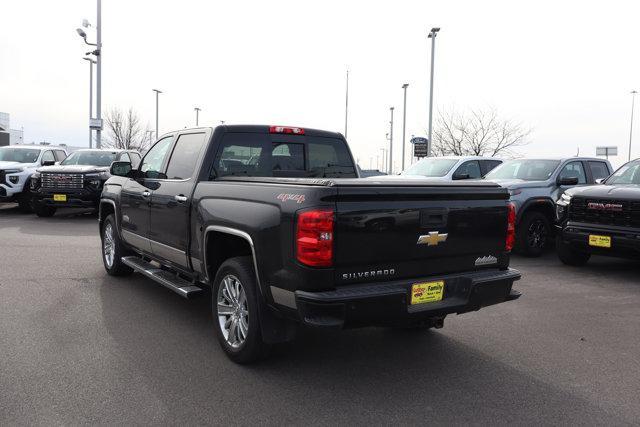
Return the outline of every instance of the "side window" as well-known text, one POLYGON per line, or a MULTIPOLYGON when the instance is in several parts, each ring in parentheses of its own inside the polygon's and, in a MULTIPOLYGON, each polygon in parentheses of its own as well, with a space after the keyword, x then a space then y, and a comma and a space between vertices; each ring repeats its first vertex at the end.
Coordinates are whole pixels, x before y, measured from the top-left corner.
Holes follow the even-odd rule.
POLYGON ((42 163, 46 162, 51 161, 55 162, 56 160, 54 156, 53 152, 48 150, 43 153, 42 159, 42 163))
POLYGON ((455 171, 454 176, 468 175, 470 179, 477 179, 481 178, 482 174, 481 175, 480 167, 478 161, 469 161, 464 163, 455 171))
POLYGON ((56 160, 57 161, 62 161, 66 158, 66 154, 64 151, 60 150, 55 150, 54 153, 56 160))
POLYGON ((211 177, 236 176, 272 176, 271 161, 271 143, 267 135, 247 133, 229 133, 224 136, 217 153, 212 170, 211 177))
POLYGON ((136 152, 130 152, 129 155, 131 160, 132 168, 135 169, 139 166, 141 158, 140 154, 139 154, 136 152))
POLYGON ((578 179, 578 184, 586 184, 586 177, 582 162, 580 161, 571 162, 564 166, 560 173, 559 178, 575 177, 579 178, 578 179))
POLYGON ((193 134, 186 134, 179 137, 176 143, 168 165, 166 174, 168 179, 188 179, 192 177, 195 169, 197 160, 199 156, 205 141, 205 133, 195 133, 193 134))
POLYGON ((483 177, 492 170, 496 167, 502 163, 502 161, 498 160, 481 160, 480 163, 482 171, 482 175, 483 177))
POLYGON ((276 177, 278 171, 305 171, 304 144, 288 143, 273 143, 272 148, 272 168, 276 177))
POLYGON ((173 140, 172 136, 160 140, 148 151, 141 164, 140 171, 144 173, 144 177, 149 178, 164 178, 166 177, 161 170, 166 156, 173 140))
POLYGON ((607 178, 610 174, 606 163, 597 161, 589 161, 588 163, 591 170, 594 181, 600 179, 607 178))

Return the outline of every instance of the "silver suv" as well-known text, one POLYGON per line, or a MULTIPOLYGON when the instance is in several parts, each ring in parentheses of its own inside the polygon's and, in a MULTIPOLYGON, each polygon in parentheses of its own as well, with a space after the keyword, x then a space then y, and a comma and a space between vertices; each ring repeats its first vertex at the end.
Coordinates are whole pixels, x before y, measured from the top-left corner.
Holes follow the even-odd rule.
POLYGON ((556 159, 551 158, 541 159, 518 159, 506 161, 487 174, 486 178, 501 185, 509 190, 510 200, 515 204, 517 216, 516 221, 516 250, 523 255, 532 256, 540 256, 548 242, 552 240, 552 226, 555 216, 555 203, 566 189, 574 186, 594 184, 597 180, 607 178, 613 170, 609 161, 597 158, 579 157, 556 159))

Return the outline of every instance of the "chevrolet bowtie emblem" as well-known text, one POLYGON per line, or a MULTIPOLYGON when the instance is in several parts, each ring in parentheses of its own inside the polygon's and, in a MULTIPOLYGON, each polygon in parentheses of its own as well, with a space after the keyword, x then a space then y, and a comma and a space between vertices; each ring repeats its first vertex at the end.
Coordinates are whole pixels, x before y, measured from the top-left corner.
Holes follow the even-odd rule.
POLYGON ((417 243, 418 245, 425 244, 429 246, 434 246, 438 244, 447 240, 448 234, 441 234, 435 230, 434 232, 430 232, 426 235, 419 235, 417 243))

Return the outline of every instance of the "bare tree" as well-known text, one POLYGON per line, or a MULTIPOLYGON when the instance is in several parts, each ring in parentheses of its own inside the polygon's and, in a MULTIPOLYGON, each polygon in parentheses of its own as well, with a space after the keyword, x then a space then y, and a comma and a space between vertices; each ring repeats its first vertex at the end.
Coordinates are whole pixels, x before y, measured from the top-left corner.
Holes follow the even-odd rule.
POLYGON ((529 136, 532 130, 517 122, 500 118, 495 109, 491 108, 487 110, 471 110, 467 113, 459 112, 454 109, 446 111, 440 111, 434 127, 432 149, 433 154, 437 156, 451 155, 506 156, 511 156, 515 154, 514 149, 529 143, 529 136))
POLYGON ((118 108, 112 108, 107 112, 105 120, 108 135, 106 140, 103 144, 106 148, 131 149, 143 152, 151 145, 150 132, 148 132, 148 126, 143 129, 140 118, 133 108, 129 108, 126 113, 118 108))

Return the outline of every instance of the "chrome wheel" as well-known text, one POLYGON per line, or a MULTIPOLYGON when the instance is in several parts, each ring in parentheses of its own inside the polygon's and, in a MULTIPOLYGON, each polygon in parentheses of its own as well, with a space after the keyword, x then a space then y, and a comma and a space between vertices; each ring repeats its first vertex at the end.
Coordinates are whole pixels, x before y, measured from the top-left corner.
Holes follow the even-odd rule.
POLYGON ((113 229, 112 224, 108 222, 104 227, 103 238, 103 254, 105 262, 108 268, 113 267, 115 255, 115 242, 113 233, 113 229))
POLYGON ((240 281, 236 276, 230 275, 226 275, 222 280, 218 288, 217 297, 217 311, 220 328, 227 343, 234 348, 239 348, 245 341, 248 335, 249 323, 249 316, 247 298, 245 291, 240 281))
POLYGON ((535 248, 542 248, 545 246, 547 238, 547 229, 546 225, 543 221, 538 219, 532 222, 529 227, 528 232, 528 242, 530 247, 535 248))

